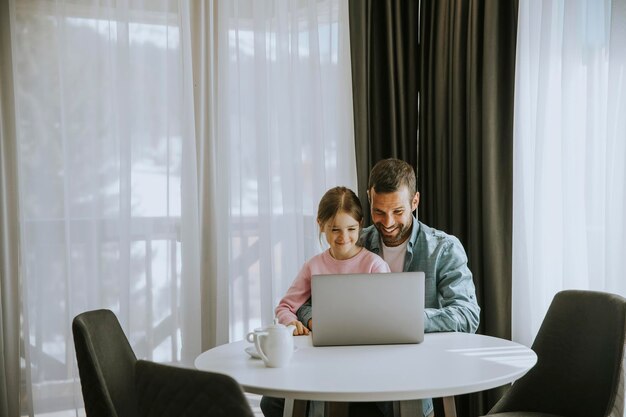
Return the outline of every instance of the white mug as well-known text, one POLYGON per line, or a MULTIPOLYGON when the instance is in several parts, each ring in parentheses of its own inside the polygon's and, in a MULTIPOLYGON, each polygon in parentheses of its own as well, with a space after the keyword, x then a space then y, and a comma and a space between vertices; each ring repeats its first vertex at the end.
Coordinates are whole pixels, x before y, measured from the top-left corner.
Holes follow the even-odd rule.
MULTIPOLYGON (((255 335, 264 331, 264 328, 258 327, 253 330, 246 335, 246 340, 254 345, 255 343, 255 339, 256 339, 255 335)), ((256 345, 255 348, 256 350, 256 345)), ((257 353, 258 355, 258 350, 257 353)))
POLYGON ((264 363, 268 367, 282 367, 287 365, 290 361, 293 355, 294 348, 293 333, 295 326, 286 326, 276 323, 264 329, 256 329, 248 334, 246 338, 249 342, 254 343, 256 349, 264 363))

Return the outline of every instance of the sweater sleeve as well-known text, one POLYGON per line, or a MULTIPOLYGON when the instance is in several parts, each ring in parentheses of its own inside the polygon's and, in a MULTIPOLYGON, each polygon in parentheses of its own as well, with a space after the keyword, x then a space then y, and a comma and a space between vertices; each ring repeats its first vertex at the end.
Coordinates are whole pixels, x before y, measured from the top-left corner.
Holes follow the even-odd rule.
POLYGON ((281 324, 285 324, 286 325, 296 320, 297 320, 296 311, 310 298, 311 290, 311 273, 308 263, 305 263, 285 295, 281 300, 275 310, 275 314, 281 324))

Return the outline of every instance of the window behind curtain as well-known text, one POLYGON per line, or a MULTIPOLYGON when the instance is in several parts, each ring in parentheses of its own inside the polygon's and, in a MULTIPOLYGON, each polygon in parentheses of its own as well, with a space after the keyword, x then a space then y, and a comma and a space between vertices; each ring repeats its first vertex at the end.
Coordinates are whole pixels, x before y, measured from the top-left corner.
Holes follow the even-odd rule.
POLYGON ((179 234, 181 207, 180 189, 182 156, 183 82, 179 22, 177 1, 144 2, 134 1, 42 1, 16 0, 13 37, 22 232, 23 331, 25 343, 23 368, 25 393, 24 412, 33 407, 34 415, 83 406, 70 327, 73 316, 88 309, 107 308, 116 313, 138 357, 164 362, 179 361, 182 342, 180 309, 191 307, 181 299, 186 283, 181 278, 181 245, 179 234))
POLYGON ((626 4, 623 0, 543 1, 521 0, 519 6, 515 112, 513 259, 513 338, 526 344, 532 343, 554 294, 560 290, 573 288, 606 291, 626 296, 626 238, 626 169, 626 85, 624 77, 626 30, 626 4))

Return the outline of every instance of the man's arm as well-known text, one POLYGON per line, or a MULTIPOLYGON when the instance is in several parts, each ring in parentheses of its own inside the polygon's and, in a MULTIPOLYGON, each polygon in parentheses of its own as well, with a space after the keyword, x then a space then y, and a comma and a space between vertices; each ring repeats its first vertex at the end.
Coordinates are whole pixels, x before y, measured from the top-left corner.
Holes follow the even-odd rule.
POLYGON ((477 303, 474 285, 471 272, 467 266, 467 257, 463 248, 458 240, 454 239, 444 248, 438 258, 435 269, 438 297, 440 308, 425 308, 425 332, 444 332, 451 331, 473 333, 477 330, 480 320, 480 308, 477 303))
POLYGON ((312 302, 310 296, 309 299, 298 309, 296 313, 298 320, 302 322, 307 328, 309 324, 309 320, 313 319, 312 318, 312 302))

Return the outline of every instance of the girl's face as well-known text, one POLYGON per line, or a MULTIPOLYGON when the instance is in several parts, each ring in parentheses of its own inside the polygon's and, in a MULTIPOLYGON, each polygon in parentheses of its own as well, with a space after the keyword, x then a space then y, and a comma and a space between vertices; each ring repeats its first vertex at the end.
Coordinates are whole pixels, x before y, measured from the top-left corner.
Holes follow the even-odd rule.
POLYGON ((339 260, 348 259, 359 253, 360 247, 356 246, 359 236, 359 231, 360 225, 358 221, 345 212, 338 212, 335 217, 324 224, 319 224, 322 230, 330 247, 330 253, 334 258, 339 260))

